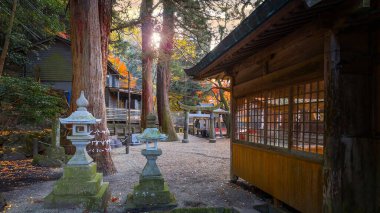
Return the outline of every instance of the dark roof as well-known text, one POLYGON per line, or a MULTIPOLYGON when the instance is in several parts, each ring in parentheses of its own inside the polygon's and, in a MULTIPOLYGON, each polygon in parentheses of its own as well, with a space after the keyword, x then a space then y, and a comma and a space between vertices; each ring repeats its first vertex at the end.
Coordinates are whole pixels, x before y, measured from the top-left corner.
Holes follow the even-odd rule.
POLYGON ((194 67, 185 70, 187 75, 200 79, 214 76, 223 72, 230 68, 235 64, 244 59, 254 54, 261 49, 275 42, 287 34, 291 32, 308 22, 320 12, 331 6, 343 1, 343 0, 266 0, 243 21, 225 38, 211 51, 205 56, 194 67))
MULTIPOLYGON (((71 42, 70 40, 57 35, 56 35, 37 42, 32 44, 32 47, 40 45, 44 43, 53 41, 57 41, 57 40, 65 44, 70 47, 71 46, 71 42)), ((108 61, 107 64, 108 71, 112 73, 120 76, 120 78, 124 79, 127 77, 122 76, 114 67, 110 61, 108 61)))

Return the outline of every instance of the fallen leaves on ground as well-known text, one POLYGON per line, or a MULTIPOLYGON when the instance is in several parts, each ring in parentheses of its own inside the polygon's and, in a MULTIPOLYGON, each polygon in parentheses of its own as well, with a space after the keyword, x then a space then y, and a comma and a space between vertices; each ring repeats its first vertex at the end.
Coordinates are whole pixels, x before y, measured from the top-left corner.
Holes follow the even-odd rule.
POLYGON ((112 197, 111 200, 111 202, 116 203, 114 202, 119 202, 119 197, 112 197))
POLYGON ((40 167, 32 165, 32 159, 26 159, 28 160, 4 161, 0 161, 0 191, 9 191, 14 187, 23 186, 42 181, 53 180, 58 179, 62 174, 61 170, 53 169, 45 167, 40 167))

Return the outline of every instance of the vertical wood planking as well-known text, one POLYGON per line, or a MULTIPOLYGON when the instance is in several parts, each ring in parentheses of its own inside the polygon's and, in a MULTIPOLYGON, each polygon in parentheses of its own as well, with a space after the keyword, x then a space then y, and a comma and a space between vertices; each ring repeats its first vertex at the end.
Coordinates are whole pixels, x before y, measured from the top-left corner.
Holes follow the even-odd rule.
POLYGON ((233 173, 264 191, 270 194, 276 198, 302 212, 322 212, 322 164, 308 160, 304 160, 296 157, 262 149, 246 145, 233 143, 232 146, 232 169, 233 173))

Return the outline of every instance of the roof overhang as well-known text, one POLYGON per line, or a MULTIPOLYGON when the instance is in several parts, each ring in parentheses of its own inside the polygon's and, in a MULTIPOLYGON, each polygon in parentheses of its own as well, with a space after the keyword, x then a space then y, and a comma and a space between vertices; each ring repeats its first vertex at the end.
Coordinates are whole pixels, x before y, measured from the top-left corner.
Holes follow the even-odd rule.
POLYGON ((191 68, 185 70, 186 74, 196 79, 215 78, 222 78, 225 76, 231 76, 232 67, 246 58, 255 54, 264 48, 274 43, 286 35, 294 31, 317 16, 322 12, 344 1, 345 0, 266 0, 242 22, 224 39, 196 65, 191 68))

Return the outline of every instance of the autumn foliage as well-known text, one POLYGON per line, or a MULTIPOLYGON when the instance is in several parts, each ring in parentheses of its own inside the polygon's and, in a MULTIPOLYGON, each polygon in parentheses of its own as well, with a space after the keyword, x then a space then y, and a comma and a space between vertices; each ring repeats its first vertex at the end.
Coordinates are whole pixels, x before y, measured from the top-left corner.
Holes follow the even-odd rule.
MULTIPOLYGON (((120 78, 120 87, 123 88, 128 88, 128 75, 129 71, 126 64, 118 57, 114 55, 110 54, 109 53, 108 59, 116 70, 118 71, 120 75, 124 77, 125 78, 120 78)), ((130 75, 131 79, 130 86, 132 88, 136 88, 137 80, 137 79, 133 77, 132 72, 130 75)))

